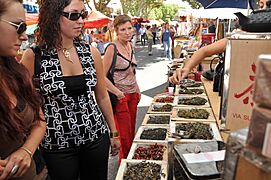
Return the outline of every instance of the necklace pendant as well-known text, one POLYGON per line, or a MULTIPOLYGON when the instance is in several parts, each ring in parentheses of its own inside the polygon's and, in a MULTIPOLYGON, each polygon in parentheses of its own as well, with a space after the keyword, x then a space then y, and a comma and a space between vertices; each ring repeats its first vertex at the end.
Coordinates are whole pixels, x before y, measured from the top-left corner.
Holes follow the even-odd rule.
POLYGON ((73 63, 73 61, 70 56, 70 52, 66 49, 64 48, 62 51, 64 56, 66 60, 72 63, 73 63))

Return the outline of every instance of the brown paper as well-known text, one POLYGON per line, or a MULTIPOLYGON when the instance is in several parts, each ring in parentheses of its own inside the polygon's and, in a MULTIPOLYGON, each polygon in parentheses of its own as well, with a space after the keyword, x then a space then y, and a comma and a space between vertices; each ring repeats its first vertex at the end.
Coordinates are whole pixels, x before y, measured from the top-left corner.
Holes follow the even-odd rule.
POLYGON ((263 152, 262 151, 264 140, 267 123, 271 123, 271 110, 269 109, 262 108, 255 106, 252 112, 252 116, 249 129, 248 137, 247 141, 248 147, 251 147, 259 153, 263 152))

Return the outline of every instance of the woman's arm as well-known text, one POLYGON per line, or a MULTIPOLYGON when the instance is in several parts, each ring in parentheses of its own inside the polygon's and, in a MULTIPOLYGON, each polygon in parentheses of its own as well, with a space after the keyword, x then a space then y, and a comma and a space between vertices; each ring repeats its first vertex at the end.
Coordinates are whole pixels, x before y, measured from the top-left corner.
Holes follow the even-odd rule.
POLYGON ((5 159, 7 162, 2 174, 0 174, 0 180, 6 179, 11 177, 13 178, 22 176, 28 169, 30 167, 32 159, 32 156, 36 150, 44 136, 46 128, 46 124, 43 120, 44 119, 42 113, 42 111, 40 111, 40 117, 42 118, 42 121, 38 121, 31 129, 30 133, 25 142, 20 148, 15 151, 5 159), (18 169, 16 173, 12 175, 11 172, 15 165, 17 165, 18 169))
MULTIPOLYGON (((105 85, 105 79, 101 56, 97 49, 93 47, 91 47, 91 52, 94 60, 94 64, 96 71, 97 79, 97 83, 95 89, 95 96, 98 104, 101 110, 110 129, 111 134, 112 133, 116 133, 117 131, 115 124, 114 119, 112 108, 107 90, 107 89, 105 85)), ((113 155, 117 154, 120 146, 119 139, 115 137, 111 137, 111 151, 112 155, 113 155)))
POLYGON ((175 84, 178 84, 180 81, 181 80, 185 78, 191 70, 193 68, 197 65, 206 57, 211 56, 215 54, 221 53, 225 51, 228 40, 227 38, 224 38, 220 40, 207 46, 205 46, 201 48, 193 54, 193 55, 187 62, 183 68, 178 68, 174 73, 169 79, 169 81, 175 84))

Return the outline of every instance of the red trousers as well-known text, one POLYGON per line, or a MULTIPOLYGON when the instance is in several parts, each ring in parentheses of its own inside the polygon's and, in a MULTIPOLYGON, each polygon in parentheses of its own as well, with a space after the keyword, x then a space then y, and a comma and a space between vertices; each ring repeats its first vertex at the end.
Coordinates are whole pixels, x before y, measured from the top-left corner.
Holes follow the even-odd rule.
POLYGON ((137 111, 137 107, 139 100, 139 94, 137 93, 132 93, 128 94, 125 94, 125 98, 119 99, 115 107, 114 117, 115 121, 116 127, 119 133, 121 147, 120 148, 119 158, 119 162, 121 162, 121 159, 127 157, 133 141, 135 134, 136 117, 137 111))

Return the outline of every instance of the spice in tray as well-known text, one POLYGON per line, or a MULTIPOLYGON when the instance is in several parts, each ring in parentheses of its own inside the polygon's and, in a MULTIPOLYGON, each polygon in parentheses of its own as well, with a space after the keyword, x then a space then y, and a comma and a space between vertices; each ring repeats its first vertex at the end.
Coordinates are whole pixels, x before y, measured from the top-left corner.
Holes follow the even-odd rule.
POLYGON ((176 131, 182 138, 187 139, 200 139, 209 140, 213 139, 213 135, 211 133, 211 129, 209 125, 210 124, 205 124, 198 122, 194 123, 184 123, 176 124, 176 131))
POLYGON ((133 159, 137 159, 152 160, 163 160, 163 155, 165 150, 165 146, 160 144, 155 143, 154 145, 150 145, 146 147, 142 147, 142 146, 137 147, 134 153, 133 158, 133 159))
POLYGON ((185 87, 181 86, 180 85, 179 94, 203 94, 204 92, 204 90, 202 89, 197 89, 199 88, 193 89, 189 89, 185 87))
POLYGON ((193 97, 191 98, 179 98, 178 103, 178 104, 189 105, 203 105, 208 101, 204 98, 200 97, 193 97))
POLYGON ((190 81, 182 83, 181 82, 180 87, 198 87, 202 86, 202 83, 200 82, 195 82, 193 81, 189 82, 190 81))
POLYGON ((180 109, 178 112, 178 117, 192 119, 208 119, 208 118, 210 114, 207 110, 203 109, 180 109))
POLYGON ((163 128, 154 128, 152 129, 147 129, 143 130, 142 134, 140 135, 140 139, 156 140, 165 140, 166 138, 167 129, 163 128))
POLYGON ((142 163, 134 164, 127 164, 127 170, 125 171, 123 179, 126 180, 159 180, 161 179, 161 175, 163 175, 161 172, 161 165, 160 165, 156 163, 148 162, 140 162, 142 163))
POLYGON ((155 102, 164 103, 173 103, 174 97, 170 96, 166 96, 168 97, 160 97, 155 100, 155 102))
POLYGON ((170 118, 170 116, 149 116, 149 121, 148 119, 147 124, 169 124, 170 118))
POLYGON ((163 105, 162 106, 160 105, 153 105, 153 111, 158 112, 170 112, 172 109, 172 105, 168 104, 163 105))

